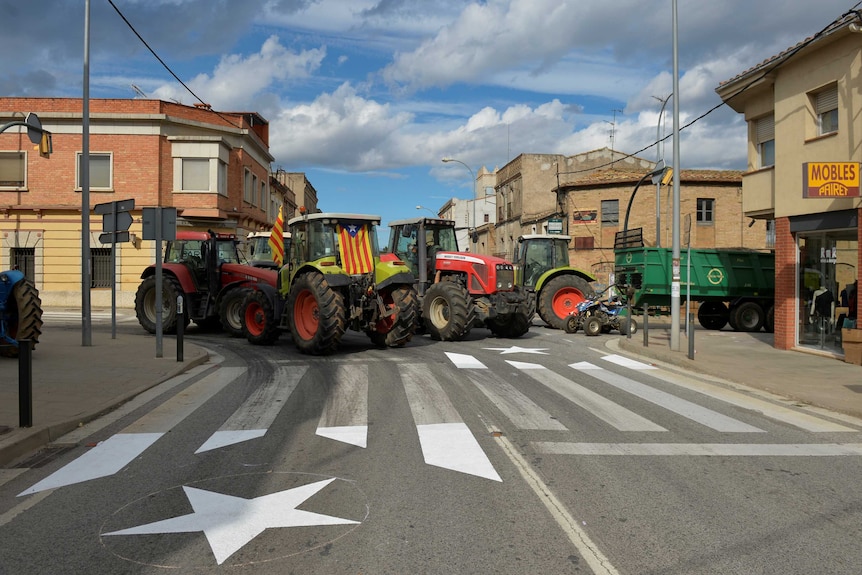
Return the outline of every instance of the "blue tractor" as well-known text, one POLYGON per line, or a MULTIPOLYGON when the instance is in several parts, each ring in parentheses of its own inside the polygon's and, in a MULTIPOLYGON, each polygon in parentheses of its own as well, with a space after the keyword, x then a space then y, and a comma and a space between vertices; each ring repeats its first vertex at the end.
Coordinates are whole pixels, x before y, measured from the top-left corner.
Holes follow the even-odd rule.
POLYGON ((16 270, 0 272, 0 356, 17 357, 20 342, 26 340, 31 341, 31 349, 35 347, 43 326, 41 302, 37 290, 33 284, 26 279, 23 272, 16 270))

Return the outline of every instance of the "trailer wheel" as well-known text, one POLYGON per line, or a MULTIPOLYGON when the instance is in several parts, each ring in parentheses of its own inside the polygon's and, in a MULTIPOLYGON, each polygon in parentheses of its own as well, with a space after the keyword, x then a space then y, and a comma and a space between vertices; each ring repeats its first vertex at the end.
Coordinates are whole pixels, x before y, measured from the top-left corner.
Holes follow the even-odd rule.
POLYGON ((321 273, 309 273, 301 276, 295 281, 288 300, 288 307, 291 312, 291 332, 295 343, 300 352, 315 355, 323 355, 336 352, 346 328, 346 312, 342 293, 332 289, 321 273))
POLYGON ((764 330, 769 333, 774 333, 774 305, 770 305, 769 309, 768 309, 764 323, 764 330))
POLYGON ((243 333, 248 341, 254 345, 271 345, 280 337, 280 332, 272 301, 266 294, 259 290, 249 290, 241 305, 243 319, 242 323, 243 333))
POLYGON ((722 302, 704 302, 699 305, 697 316, 699 322, 705 329, 714 330, 721 330, 728 322, 729 314, 728 309, 722 302))
POLYGON ((601 333, 602 323, 598 317, 594 316, 590 316, 584 325, 584 329, 585 335, 590 336, 597 336, 601 333))
POLYGON ((537 306, 539 314, 543 321, 554 329, 564 329, 569 316, 573 313, 577 313, 577 305, 595 293, 587 281, 573 274, 564 274, 555 277, 542 287, 538 297, 537 306))
MULTIPOLYGON (((4 318, 7 322, 6 327, 8 331, 7 336, 16 341, 30 340, 32 349, 36 348, 43 324, 42 316, 41 301, 35 286, 26 279, 22 279, 15 284, 6 303, 4 318)), ((0 338, 0 355, 11 357, 17 357, 20 349, 14 345, 7 346, 5 341, 0 338)))
POLYGON ((731 310, 729 321, 734 330, 742 332, 755 332, 760 330, 763 326, 765 319, 765 313, 759 304, 755 302, 750 301, 739 304, 731 310))
POLYGON ((446 341, 460 341, 468 334, 472 326, 474 315, 467 291, 455 282, 441 281, 430 286, 426 292, 423 301, 423 313, 426 327, 432 339, 446 341))
POLYGON ((242 322, 242 303, 249 289, 240 287, 232 289, 222 296, 219 308, 219 318, 222 328, 232 337, 240 337, 243 335, 242 322))

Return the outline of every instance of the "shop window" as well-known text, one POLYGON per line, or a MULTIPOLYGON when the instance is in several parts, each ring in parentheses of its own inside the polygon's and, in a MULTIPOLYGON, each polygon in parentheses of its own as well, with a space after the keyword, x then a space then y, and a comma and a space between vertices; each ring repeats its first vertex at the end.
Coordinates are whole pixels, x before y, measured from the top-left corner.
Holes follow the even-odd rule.
POLYGON ((774 166, 775 162, 774 116, 770 115, 759 119, 755 121, 755 139, 757 151, 759 168, 774 166))
POLYGON ((836 86, 831 87, 814 94, 813 98, 818 130, 818 135, 824 135, 834 133, 838 131, 838 95, 836 86))
MULTIPOLYGON (((96 153, 90 152, 89 157, 89 190, 112 190, 112 153, 96 153)), ((84 154, 78 152, 77 157, 77 170, 76 187, 80 190, 83 186, 82 178, 84 154)))
POLYGON ((601 200, 601 222, 603 225, 614 226, 619 226, 619 200, 601 200))
POLYGON ((12 189, 17 190, 26 188, 26 152, 13 151, 15 152, 0 152, 0 189, 12 189))
POLYGON ((696 220, 698 224, 712 224, 714 221, 714 206, 715 200, 711 198, 697 198, 697 205, 696 220))

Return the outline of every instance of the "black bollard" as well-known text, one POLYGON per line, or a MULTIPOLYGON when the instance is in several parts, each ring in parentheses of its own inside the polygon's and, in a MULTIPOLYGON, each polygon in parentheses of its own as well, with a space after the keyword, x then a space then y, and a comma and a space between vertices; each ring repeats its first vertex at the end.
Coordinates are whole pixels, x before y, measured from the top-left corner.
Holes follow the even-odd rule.
POLYGON ((648 325, 649 309, 647 304, 644 304, 643 309, 643 346, 647 348, 649 344, 648 333, 649 328, 648 325))
POLYGON ((30 340, 18 340, 19 366, 19 427, 32 427, 33 423, 32 371, 32 346, 30 340))
POLYGON ((177 325, 176 329, 177 343, 177 361, 180 362, 184 361, 183 356, 183 335, 185 322, 183 316, 184 312, 183 307, 183 296, 180 294, 177 298, 177 325))

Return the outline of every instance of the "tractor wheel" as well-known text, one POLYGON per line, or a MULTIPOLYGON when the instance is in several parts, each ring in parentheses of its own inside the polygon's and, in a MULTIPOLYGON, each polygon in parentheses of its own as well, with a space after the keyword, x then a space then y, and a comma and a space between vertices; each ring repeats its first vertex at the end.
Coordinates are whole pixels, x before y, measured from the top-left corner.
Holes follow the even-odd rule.
POLYGON ((459 341, 463 339, 469 334, 474 318, 474 312, 467 291, 455 282, 441 281, 430 286, 426 292, 423 301, 423 313, 426 327, 432 339, 446 341, 459 341))
MULTIPOLYGON (((140 284, 135 297, 135 305, 136 315, 141 326, 150 333, 156 333, 156 304, 155 300, 156 288, 156 276, 150 276, 140 284)), ((167 335, 176 333, 178 315, 176 302, 179 295, 183 294, 181 286, 173 276, 163 276, 162 297, 163 302, 162 313, 162 332, 167 335)), ((185 325, 188 325, 189 314, 187 310, 184 316, 185 325)))
POLYGON ((538 312, 543 321, 554 329, 565 329, 565 325, 570 315, 577 312, 577 305, 582 302, 588 297, 594 295, 594 291, 587 281, 573 274, 563 274, 554 278, 542 287, 538 297, 538 312))
POLYGON ((731 325, 735 331, 746 332, 757 332, 762 328, 765 320, 765 314, 760 305, 752 301, 748 301, 740 304, 731 310, 729 320, 731 325))
MULTIPOLYGON (((34 349, 40 335, 43 323, 42 316, 41 301, 35 286, 24 278, 16 283, 11 292, 10 299, 6 301, 7 325, 7 336, 17 341, 27 340, 31 341, 31 349, 34 349)), ((0 345, 0 355, 11 357, 18 357, 19 347, 12 345, 0 345)), ((0 344, 6 344, 0 339, 0 344)))
POLYGON ((727 306, 720 302, 702 302, 699 307, 697 314, 698 320, 702 327, 711 330, 721 330, 727 323, 729 318, 729 314, 727 306))
POLYGON ((367 332, 371 340, 377 347, 402 347, 412 339, 416 329, 417 301, 417 292, 410 286, 398 286, 390 291, 381 294, 384 304, 388 311, 394 310, 395 314, 377 322, 377 329, 367 332))
POLYGON ((239 337, 243 336, 242 308, 242 303, 246 295, 250 290, 247 288, 239 287, 231 290, 223 295, 219 307, 219 319, 223 330, 232 337, 239 337))
POLYGON ((585 335, 590 336, 598 336, 601 332, 602 322, 598 317, 594 316, 589 316, 584 325, 584 329, 585 335))
POLYGON ((250 343, 256 345, 271 345, 281 336, 278 327, 278 318, 276 318, 273 303, 264 292, 257 290, 248 290, 245 297, 240 305, 243 319, 242 324, 243 334, 250 343))
POLYGON ((290 293, 287 303, 291 318, 290 325, 293 340, 300 352, 315 355, 331 354, 337 350, 346 328, 346 311, 342 294, 329 286, 321 273, 308 273, 296 279, 290 293))
POLYGON ((530 327, 529 318, 529 314, 517 313, 503 315, 499 315, 493 319, 487 321, 487 326, 494 335, 498 337, 509 338, 517 338, 522 336, 528 332, 530 327))

